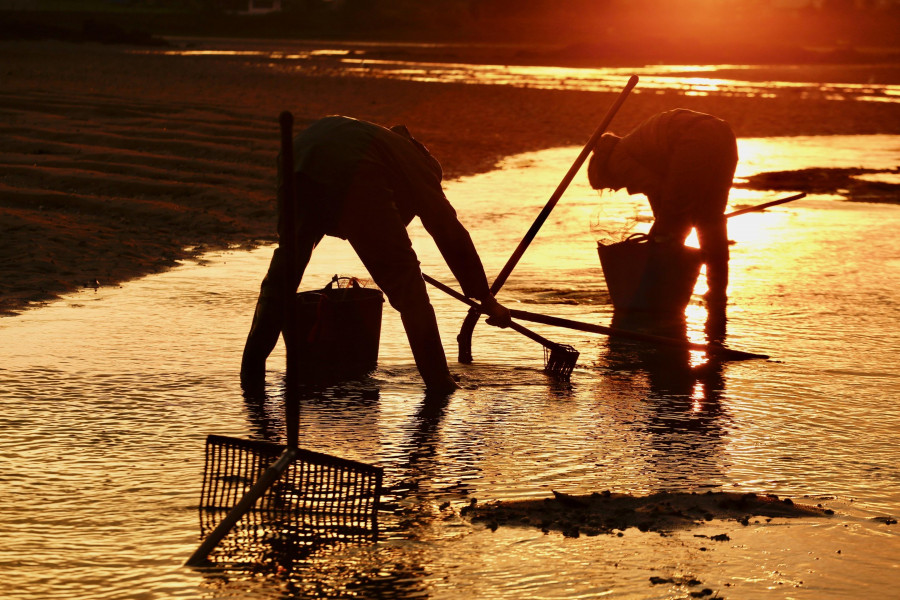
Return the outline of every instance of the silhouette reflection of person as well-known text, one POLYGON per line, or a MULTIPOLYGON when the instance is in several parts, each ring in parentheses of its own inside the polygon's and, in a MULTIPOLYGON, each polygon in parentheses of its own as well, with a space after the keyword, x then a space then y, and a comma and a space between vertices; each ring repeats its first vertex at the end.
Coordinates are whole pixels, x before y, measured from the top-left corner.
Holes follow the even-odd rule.
MULTIPOLYGON (((721 362, 710 357, 708 362, 693 366, 690 348, 684 347, 652 344, 611 336, 608 340, 607 364, 613 369, 646 374, 648 386, 646 430, 652 434, 651 445, 657 452, 656 462, 675 466, 682 458, 695 467, 702 463, 707 463, 717 472, 719 468, 714 462, 720 454, 719 450, 724 432, 726 414, 722 404, 725 382, 721 362)), ((684 316, 663 316, 640 313, 617 311, 612 320, 614 328, 641 332, 687 342, 687 324, 684 316)), ((679 478, 686 475, 674 466, 676 472, 659 474, 679 478)))
POLYGON ((692 228, 696 228, 706 268, 708 290, 706 297, 711 319, 720 330, 724 325, 724 315, 727 298, 729 252, 725 210, 738 159, 736 139, 731 127, 724 121, 713 116, 684 109, 675 109, 654 115, 623 137, 608 132, 601 137, 592 154, 588 167, 589 183, 595 189, 626 189, 628 194, 646 194, 655 219, 649 234, 652 243, 683 245, 692 228))
MULTIPOLYGON (((400 315, 419 371, 430 393, 449 393, 459 387, 450 375, 435 316, 406 227, 417 215, 468 297, 480 301, 492 325, 503 327, 509 324, 509 311, 497 302, 490 292, 483 265, 466 228, 462 225, 442 189, 442 166, 402 125, 390 129, 371 123, 342 116, 331 116, 315 121, 294 137, 294 175, 297 202, 296 271, 284 282, 287 258, 281 248, 276 249, 262 285, 250 332, 244 348, 240 379, 245 388, 258 388, 264 384, 266 360, 281 333, 285 290, 296 291, 314 249, 326 234, 348 240, 371 276, 400 315)), ((287 225, 279 222, 279 234, 283 234, 287 225)), ((279 169, 278 180, 281 189, 284 175, 279 169)))

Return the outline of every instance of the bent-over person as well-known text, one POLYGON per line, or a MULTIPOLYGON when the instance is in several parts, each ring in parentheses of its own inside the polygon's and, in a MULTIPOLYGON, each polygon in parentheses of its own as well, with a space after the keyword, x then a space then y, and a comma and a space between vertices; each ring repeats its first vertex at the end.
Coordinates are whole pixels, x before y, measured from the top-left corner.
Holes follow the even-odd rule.
POLYGON ((729 124, 714 116, 685 109, 676 109, 655 114, 622 138, 613 134, 604 134, 593 151, 588 167, 589 183, 595 189, 626 189, 629 194, 646 194, 655 219, 649 234, 652 243, 683 245, 692 228, 696 228, 706 270, 708 289, 706 297, 711 316, 716 312, 724 315, 729 275, 729 252, 725 210, 738 159, 736 138, 729 124))
MULTIPOLYGON (((459 388, 449 371, 434 312, 428 296, 418 260, 405 227, 418 216, 467 296, 480 301, 490 324, 503 327, 509 324, 509 311, 491 296, 483 265, 471 238, 442 190, 442 167, 423 145, 413 138, 404 126, 387 127, 343 116, 329 116, 315 121, 294 137, 294 184, 297 203, 295 231, 296 269, 287 281, 284 248, 276 249, 263 282, 242 359, 240 380, 245 389, 256 389, 264 385, 266 360, 276 343, 283 327, 284 297, 296 291, 314 249, 326 234, 347 240, 392 306, 399 311, 418 370, 429 392, 446 393, 459 388)), ((279 236, 286 232, 285 224, 278 220, 279 236)), ((284 183, 279 160, 278 186, 284 183)))

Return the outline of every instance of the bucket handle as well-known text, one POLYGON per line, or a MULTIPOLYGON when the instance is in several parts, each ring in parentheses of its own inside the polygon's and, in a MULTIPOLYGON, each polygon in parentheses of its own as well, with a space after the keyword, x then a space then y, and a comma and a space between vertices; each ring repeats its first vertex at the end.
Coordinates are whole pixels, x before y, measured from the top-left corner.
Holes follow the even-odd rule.
POLYGON ((323 289, 323 291, 337 288, 338 289, 345 289, 351 287, 355 289, 359 289, 363 287, 360 283, 359 279, 355 277, 341 276, 335 274, 329 282, 323 289), (348 282, 348 285, 340 285, 344 281, 348 282))
POLYGON ((627 237, 624 241, 631 242, 641 243, 649 241, 650 237, 647 233, 633 233, 627 237))

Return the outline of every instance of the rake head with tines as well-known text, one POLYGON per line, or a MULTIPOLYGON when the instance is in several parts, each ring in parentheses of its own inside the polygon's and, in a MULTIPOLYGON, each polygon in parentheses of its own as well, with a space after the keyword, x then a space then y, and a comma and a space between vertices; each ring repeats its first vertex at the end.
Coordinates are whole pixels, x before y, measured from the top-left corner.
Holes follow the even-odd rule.
MULTIPOLYGON (((376 540, 378 502, 382 481, 382 468, 298 448, 296 458, 264 493, 218 545, 218 554, 233 562, 263 562, 263 557, 304 558, 318 548, 333 544, 370 542, 376 540)), ((284 452, 285 447, 274 443, 211 435, 207 437, 206 458, 200 506, 203 535, 213 531, 259 477, 284 452)))
POLYGON ((569 378, 576 365, 579 353, 574 347, 564 344, 552 343, 552 346, 544 346, 544 353, 545 371, 555 376, 563 378, 569 378))

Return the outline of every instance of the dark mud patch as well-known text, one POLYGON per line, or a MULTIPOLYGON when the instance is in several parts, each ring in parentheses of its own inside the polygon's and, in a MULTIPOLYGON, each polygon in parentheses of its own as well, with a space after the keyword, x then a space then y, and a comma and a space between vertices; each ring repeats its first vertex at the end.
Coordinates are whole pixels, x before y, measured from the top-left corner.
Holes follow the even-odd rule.
POLYGON ((805 192, 809 194, 833 194, 842 196, 851 201, 887 203, 900 203, 900 184, 882 180, 888 177, 900 178, 900 167, 892 169, 843 168, 811 168, 789 171, 766 172, 747 177, 745 182, 736 183, 734 187, 761 190, 805 192))
MULTIPOLYGON (((547 532, 558 531, 567 537, 589 536, 603 534, 621 535, 622 531, 631 528, 662 533, 694 527, 713 520, 734 520, 746 526, 757 519, 826 517, 834 514, 830 509, 796 503, 789 498, 751 493, 716 492, 698 493, 659 493, 647 496, 636 496, 603 492, 586 495, 571 495, 553 491, 554 498, 517 501, 497 501, 467 506, 460 512, 475 522, 483 523, 489 528, 494 530, 501 526, 534 527, 547 532)), ((729 538, 725 535, 710 539, 723 542, 729 538)))

